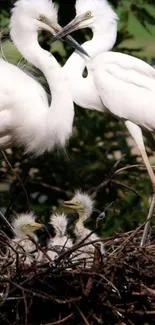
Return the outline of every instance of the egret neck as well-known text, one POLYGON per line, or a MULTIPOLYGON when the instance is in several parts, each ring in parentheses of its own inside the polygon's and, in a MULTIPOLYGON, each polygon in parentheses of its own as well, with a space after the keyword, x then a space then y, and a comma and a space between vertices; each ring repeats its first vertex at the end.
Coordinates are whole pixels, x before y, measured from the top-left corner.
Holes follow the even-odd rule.
POLYGON ((26 31, 24 31, 24 38, 22 33, 15 34, 13 38, 14 43, 25 59, 37 68, 42 71, 49 85, 50 90, 52 99, 51 104, 43 114, 42 118, 42 130, 40 130, 40 140, 38 136, 38 141, 47 142, 47 137, 49 141, 49 150, 52 145, 52 141, 60 147, 64 147, 66 142, 72 134, 72 128, 74 113, 74 109, 73 102, 70 90, 63 74, 60 66, 52 54, 45 50, 41 48, 38 42, 38 37, 37 33, 31 36, 30 33, 26 34, 26 31), (63 113, 62 110, 62 102, 63 104, 63 113))
POLYGON ((92 60, 95 56, 102 52, 109 51, 114 45, 116 40, 117 34, 117 22, 118 21, 114 20, 109 22, 109 24, 103 22, 99 24, 92 25, 93 36, 91 40, 84 43, 82 46, 86 51, 89 54, 90 58, 87 57, 77 51, 74 52, 67 61, 63 68, 64 72, 67 77, 71 91, 74 102, 80 106, 88 109, 93 109, 104 112, 104 106, 99 96, 95 85, 93 79, 92 68, 93 70, 92 60), (88 74, 85 79, 82 75, 86 66, 88 74))

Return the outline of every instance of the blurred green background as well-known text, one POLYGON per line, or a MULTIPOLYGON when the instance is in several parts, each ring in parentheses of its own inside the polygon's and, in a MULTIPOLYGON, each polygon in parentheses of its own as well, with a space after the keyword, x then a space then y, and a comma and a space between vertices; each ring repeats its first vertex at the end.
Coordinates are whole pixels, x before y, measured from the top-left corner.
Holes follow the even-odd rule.
MULTIPOLYGON (((74 132, 67 148, 67 156, 59 152, 55 152, 36 158, 22 154, 24 150, 15 148, 5 151, 12 168, 8 164, 0 152, 0 209, 9 220, 13 213, 32 209, 44 221, 48 220, 51 211, 61 210, 60 206, 62 201, 71 197, 76 188, 93 193, 96 187, 103 182, 105 183, 96 194, 95 201, 97 211, 92 220, 93 225, 97 214, 106 210, 106 217, 103 223, 102 232, 104 236, 112 234, 114 230, 120 228, 126 231, 134 228, 144 221, 147 213, 151 189, 150 181, 144 168, 135 167, 115 173, 111 180, 109 179, 114 171, 113 166, 119 158, 125 155, 115 169, 116 170, 132 165, 142 164, 141 158, 132 140, 122 122, 109 115, 108 116, 98 112, 83 109, 75 106, 74 132), (23 187, 19 181, 16 174, 20 177, 23 187)), ((113 0, 111 2, 119 16, 117 43, 114 50, 135 55, 147 61, 151 64, 155 65, 155 10, 154 1, 135 0, 113 0)), ((11 0, 0 0, 0 17, 1 55, 10 62, 22 66, 26 64, 9 39, 8 25, 11 7, 15 1, 11 0)), ((42 32, 39 39, 42 47, 52 52, 62 66, 73 51, 69 46, 59 41, 50 46, 50 35, 42 32)), ((63 26, 75 16, 74 1, 59 1, 59 22, 63 26)), ((73 36, 81 43, 90 38, 91 34, 90 30, 75 32, 73 36)), ((153 152, 149 143, 146 143, 148 153, 153 164, 153 152)))

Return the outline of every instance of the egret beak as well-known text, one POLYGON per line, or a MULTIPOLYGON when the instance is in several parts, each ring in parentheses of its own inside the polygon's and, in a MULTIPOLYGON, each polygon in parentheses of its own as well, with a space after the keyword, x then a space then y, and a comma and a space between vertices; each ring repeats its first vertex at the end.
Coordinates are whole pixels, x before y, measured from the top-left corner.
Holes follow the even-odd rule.
MULTIPOLYGON (((80 44, 69 35, 68 34, 65 38, 65 42, 67 43, 74 48, 83 54, 89 57, 88 53, 86 52, 80 44)), ((53 30, 53 34, 56 36, 53 36, 52 40, 51 44, 52 43, 56 40, 60 38, 61 40, 61 37, 56 38, 58 37, 57 36, 63 29, 58 23, 56 26, 52 27, 54 31, 53 30)))
POLYGON ((52 38, 52 42, 53 42, 58 39, 64 38, 67 35, 81 28, 80 24, 84 21, 89 19, 92 18, 91 12, 89 12, 85 12, 87 13, 81 14, 77 16, 69 23, 64 27, 52 38), (89 17, 88 14, 88 13, 89 13, 89 17))
MULTIPOLYGON (((48 31, 55 35, 56 34, 57 35, 60 31, 60 34, 62 29, 61 26, 58 24, 56 24, 52 26, 47 22, 47 23, 39 21, 39 27, 40 29, 48 31)), ((83 54, 89 57, 88 53, 84 50, 80 44, 69 35, 65 37, 65 41, 70 45, 76 50, 77 50, 83 54)), ((58 39, 56 38, 58 37, 54 36, 52 39, 52 43, 55 42, 53 41, 58 39), (55 37, 56 37, 54 40, 53 39, 55 37)))
POLYGON ((52 26, 48 23, 41 21, 39 21, 39 28, 40 30, 44 30, 48 31, 53 34, 55 34, 55 27, 52 26))
POLYGON ((41 224, 36 222, 32 222, 32 223, 24 225, 22 228, 23 228, 23 231, 35 232, 35 231, 40 229, 44 227, 44 224, 41 224))

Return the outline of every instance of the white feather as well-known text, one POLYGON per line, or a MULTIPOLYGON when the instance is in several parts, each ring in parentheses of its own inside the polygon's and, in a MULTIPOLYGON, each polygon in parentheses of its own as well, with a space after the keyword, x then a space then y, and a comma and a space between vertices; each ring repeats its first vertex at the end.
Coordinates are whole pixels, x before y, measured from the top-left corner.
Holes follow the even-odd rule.
POLYGON ((76 7, 77 12, 76 22, 79 21, 76 25, 76 29, 87 27, 93 31, 93 39, 84 43, 83 46, 91 58, 87 58, 75 52, 68 61, 64 69, 72 92, 73 100, 80 106, 86 108, 93 108, 104 112, 106 110, 117 117, 125 120, 125 124, 135 141, 139 149, 151 181, 153 190, 153 194, 141 242, 141 247, 146 241, 150 222, 155 205, 155 176, 147 155, 144 144, 141 127, 151 131, 155 131, 155 111, 154 107, 155 99, 155 70, 146 63, 133 57, 120 53, 108 52, 115 44, 117 32, 117 17, 116 15, 106 0, 76 0, 76 7), (88 72, 87 78, 83 78, 83 72, 86 65, 88 72), (90 11, 91 15, 85 14, 90 11), (78 17, 79 14, 83 16, 78 17))
POLYGON ((71 238, 67 235, 67 218, 65 214, 63 213, 61 214, 53 214, 50 218, 50 223, 53 227, 55 231, 55 236, 48 241, 48 252, 47 252, 50 258, 51 258, 53 262, 55 258, 59 256, 59 255, 62 251, 72 247, 73 243, 71 238))
POLYGON ((94 73, 94 79, 98 88, 102 100, 109 110, 111 112, 115 115, 126 120, 129 120, 138 125, 146 128, 151 131, 155 130, 155 116, 154 112, 155 92, 155 70, 148 64, 136 58, 125 54, 112 52, 99 54, 93 61, 94 73), (101 63, 102 65, 102 74, 101 71, 101 63), (111 89, 113 94, 111 97, 111 89))
MULTIPOLYGON (((91 230, 87 229, 84 225, 84 221, 88 219, 91 215, 93 211, 94 202, 91 198, 87 193, 83 193, 79 191, 77 191, 75 195, 72 199, 73 200, 80 202, 80 206, 79 210, 77 207, 77 211, 79 215, 79 219, 76 223, 75 227, 74 232, 76 236, 76 243, 77 245, 80 241, 84 240, 84 244, 90 243, 96 241, 96 244, 100 244, 101 254, 105 254, 104 244, 101 241, 100 237, 94 233, 91 234, 91 230), (88 236, 90 236, 86 239, 84 239, 88 236)), ((93 244, 91 244, 81 247, 78 251, 77 257, 73 259, 82 260, 83 260, 81 264, 84 266, 91 267, 94 259, 95 243, 93 244)))
MULTIPOLYGON (((93 18, 83 21, 79 24, 79 29, 87 27, 91 28, 93 32, 93 37, 90 41, 86 41, 82 46, 86 51, 89 54, 90 58, 94 58, 97 55, 112 48, 115 43, 117 35, 117 21, 118 17, 114 11, 110 6, 106 0, 76 0, 76 14, 77 16, 85 13, 90 10, 93 18)), ((65 64, 63 69, 69 83, 70 88, 74 102, 79 106, 84 108, 97 110, 103 112, 107 111, 106 107, 102 101, 99 94, 95 83, 91 64, 91 60, 87 57, 76 51, 70 57, 65 64), (86 78, 83 78, 83 72, 86 66, 88 74, 86 78)))
MULTIPOLYGON (((15 250, 18 254, 19 258, 19 262, 24 264, 27 265, 31 265, 34 261, 36 256, 38 256, 38 253, 31 253, 36 250, 36 246, 27 235, 31 236, 35 241, 36 242, 38 242, 38 239, 36 235, 32 232, 28 231, 24 231, 22 228, 24 225, 29 224, 35 221, 35 217, 33 213, 31 213, 33 212, 24 214, 26 213, 21 214, 17 217, 12 220, 12 226, 14 230, 15 234, 14 238, 12 240, 11 244, 15 250)), ((15 254, 11 249, 11 251, 15 260, 16 258, 15 254)), ((38 258, 40 259, 40 255, 38 258)))
POLYGON ((51 107, 48 104, 48 98, 42 86, 32 78, 17 67, 10 64, 1 59, 0 64, 0 150, 4 149, 15 144, 24 146, 26 152, 31 152, 38 155, 56 148, 64 148, 72 132, 72 128, 74 113, 74 109, 71 94, 67 83, 59 65, 52 54, 40 48, 38 41, 38 30, 42 27, 39 17, 43 15, 52 27, 56 24, 57 18, 57 12, 51 1, 45 0, 20 0, 15 3, 10 22, 10 32, 13 42, 24 57, 27 60, 43 72, 49 85, 52 97, 51 107))

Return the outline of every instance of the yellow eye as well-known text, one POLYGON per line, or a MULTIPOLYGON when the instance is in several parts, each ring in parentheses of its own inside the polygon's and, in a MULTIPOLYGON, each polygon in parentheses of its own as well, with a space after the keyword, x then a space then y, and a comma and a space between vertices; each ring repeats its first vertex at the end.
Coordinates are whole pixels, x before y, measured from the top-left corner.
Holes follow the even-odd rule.
POLYGON ((92 16, 92 15, 91 11, 86 12, 86 16, 85 14, 86 18, 91 18, 92 16))
POLYGON ((40 21, 44 21, 45 20, 45 16, 44 15, 40 15, 39 18, 40 21))

